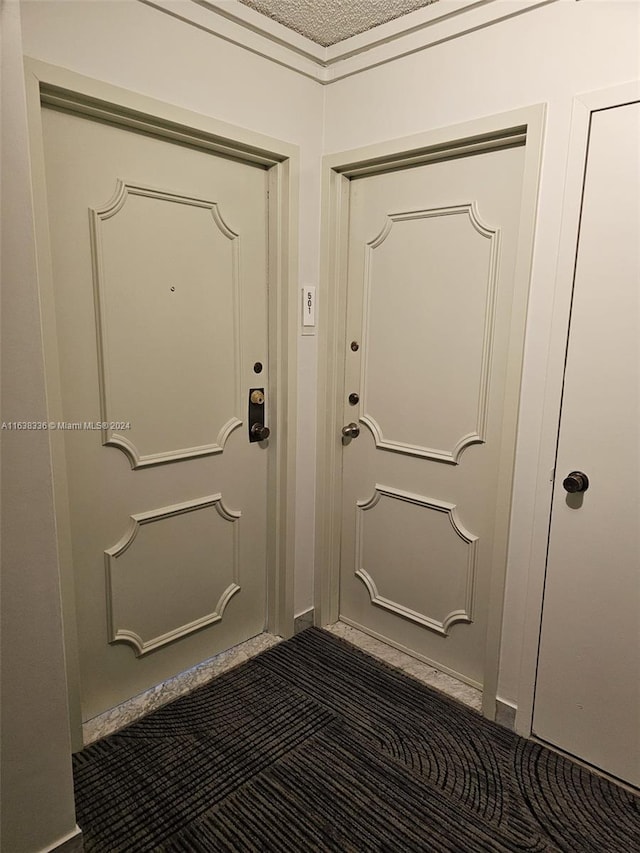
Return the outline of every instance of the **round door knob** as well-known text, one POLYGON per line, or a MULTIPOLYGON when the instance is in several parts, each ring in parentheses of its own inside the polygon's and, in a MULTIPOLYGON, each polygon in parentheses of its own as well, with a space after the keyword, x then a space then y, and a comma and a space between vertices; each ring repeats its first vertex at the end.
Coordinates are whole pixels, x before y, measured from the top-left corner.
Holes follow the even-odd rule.
POLYGON ((342 435, 346 438, 357 438, 360 433, 360 428, 356 423, 352 422, 342 428, 342 435))
POLYGON ((256 423, 251 426, 251 434, 255 437, 260 441, 268 439, 270 434, 270 430, 269 428, 258 423, 256 423))
POLYGON ((570 493, 574 493, 585 492, 589 486, 589 479, 585 473, 578 471, 572 471, 563 481, 563 488, 570 493))

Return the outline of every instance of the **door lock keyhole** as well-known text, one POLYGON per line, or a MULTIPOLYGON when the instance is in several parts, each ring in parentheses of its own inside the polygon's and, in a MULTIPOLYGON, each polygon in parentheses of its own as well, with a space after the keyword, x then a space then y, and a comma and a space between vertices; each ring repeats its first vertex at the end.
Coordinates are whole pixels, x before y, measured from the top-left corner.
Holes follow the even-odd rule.
POLYGON ((248 419, 249 441, 252 443, 264 441, 270 436, 270 429, 265 424, 265 393, 264 388, 254 388, 249 390, 248 415, 248 419))

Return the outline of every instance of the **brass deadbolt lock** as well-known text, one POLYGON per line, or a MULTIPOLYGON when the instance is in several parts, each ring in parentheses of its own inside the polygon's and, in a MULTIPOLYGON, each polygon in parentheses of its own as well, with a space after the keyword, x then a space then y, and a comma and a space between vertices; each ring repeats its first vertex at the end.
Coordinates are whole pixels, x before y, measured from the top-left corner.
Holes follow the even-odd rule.
POLYGON ((261 442, 265 441, 270 435, 270 430, 265 424, 265 419, 266 409, 264 388, 249 388, 248 416, 248 435, 250 443, 261 442))

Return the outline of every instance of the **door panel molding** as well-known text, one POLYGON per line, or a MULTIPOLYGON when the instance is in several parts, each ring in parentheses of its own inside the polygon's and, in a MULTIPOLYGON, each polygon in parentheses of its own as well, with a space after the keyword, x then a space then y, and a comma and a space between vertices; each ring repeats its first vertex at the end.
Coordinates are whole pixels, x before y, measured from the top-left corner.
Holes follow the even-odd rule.
MULTIPOLYGON (((364 273, 364 302, 362 344, 365 354, 363 361, 361 381, 363 413, 359 419, 372 432, 377 448, 457 465, 463 452, 467 447, 484 442, 489 398, 489 378, 492 352, 500 243, 500 229, 481 222, 477 202, 470 203, 387 214, 383 228, 366 246, 364 273), (484 314, 484 333, 477 352, 468 358, 466 368, 480 366, 478 376, 471 379, 477 386, 477 411, 467 413, 472 428, 467 430, 453 426, 449 449, 392 439, 384 436, 382 426, 367 408, 371 397, 370 388, 373 342, 376 338, 371 329, 374 294, 373 278, 374 266, 374 252, 390 238, 396 223, 437 220, 444 217, 451 217, 450 222, 461 215, 471 226, 472 232, 489 241, 487 253, 484 314)), ((400 313, 404 301, 396 282, 393 301, 400 313)), ((399 353, 399 363, 393 366, 397 371, 409 369, 399 353)), ((427 378, 422 375, 421 392, 428 395, 427 378)), ((431 392, 432 405, 444 408, 434 397, 431 392)), ((406 328, 406 314, 399 322, 406 328)), ((461 311, 459 304, 455 310, 461 311)))
MULTIPOLYGON (((520 376, 524 342, 524 329, 530 277, 542 153, 545 105, 540 104, 401 139, 325 156, 323 167, 323 210, 321 290, 324 317, 319 336, 318 426, 315 613, 318 625, 330 623, 338 619, 340 554, 341 499, 341 432, 345 394, 343 374, 346 309, 347 234, 350 183, 353 178, 474 153, 525 144, 524 176, 516 261, 511 350, 510 376, 520 376)), ((502 613, 517 414, 514 410, 504 424, 505 439, 500 458, 497 514, 502 521, 495 533, 496 553, 501 555, 492 570, 486 650, 483 713, 494 719, 502 622, 502 613)))
MULTIPOLYGON (((267 508, 267 630, 285 637, 293 634, 293 600, 295 496, 295 457, 297 410, 297 260, 299 155, 298 146, 260 134, 28 57, 24 61, 36 229, 36 242, 46 371, 48 418, 52 421, 63 421, 49 232, 43 134, 41 109, 44 105, 208 151, 248 164, 260 165, 267 170, 268 200, 269 291, 270 411, 271 435, 267 467, 270 499, 267 508)), ((64 433, 52 432, 50 436, 59 565, 64 615, 63 624, 73 748, 82 748, 79 672, 68 492, 64 433)), ((218 443, 222 445, 233 422, 227 422, 218 434, 218 443)), ((216 606, 218 611, 227 603, 221 598, 216 606)))
POLYGON ((531 543, 527 574, 525 617, 515 730, 523 736, 530 736, 532 731, 533 710, 542 614, 542 608, 553 493, 550 484, 550 471, 554 472, 558 442, 566 355, 570 318, 577 244, 579 233, 591 117, 593 112, 621 106, 640 100, 640 83, 633 81, 616 86, 578 95, 573 100, 560 234, 559 252, 555 283, 548 358, 545 373, 547 379, 544 392, 543 412, 539 434, 539 459, 535 490, 535 511, 528 528, 523 534, 531 543))
MULTIPOLYGON (((366 500, 357 502, 356 527, 356 574, 365 584, 372 603, 390 611, 444 636, 448 635, 450 627, 459 622, 472 622, 473 606, 477 559, 477 537, 468 531, 460 522, 453 504, 377 484, 372 497, 366 500), (442 618, 428 615, 381 595, 372 574, 365 568, 365 522, 364 513, 377 507, 384 497, 397 501, 401 501, 445 515, 450 527, 465 546, 461 551, 458 568, 464 600, 461 606, 451 610, 442 618)), ((397 532, 404 541, 411 540, 394 524, 390 530, 384 528, 384 523, 378 518, 376 529, 387 543, 392 542, 392 534, 397 532)), ((425 599, 433 605, 438 596, 433 589, 424 588, 425 599)), ((436 542, 424 541, 426 555, 429 544, 433 553, 436 542)))
MULTIPOLYGON (((227 605, 233 596, 241 590, 238 580, 239 574, 239 535, 238 522, 243 513, 226 507, 220 493, 208 497, 131 515, 129 527, 117 544, 105 551, 105 560, 109 637, 109 642, 122 642, 131 644, 139 657, 222 619, 227 605), (152 525, 190 513, 201 512, 209 508, 213 509, 220 519, 234 524, 225 540, 219 535, 212 538, 212 553, 219 576, 222 555, 227 559, 230 582, 222 591, 212 611, 154 636, 143 639, 143 634, 150 634, 143 628, 123 627, 123 623, 131 619, 149 618, 149 611, 166 611, 165 605, 173 601, 185 583, 185 572, 168 574, 167 578, 161 578, 161 562, 171 560, 175 567, 184 555, 178 552, 170 554, 171 545, 178 547, 178 537, 171 537, 161 548, 154 563, 154 576, 140 583, 135 580, 137 564, 134 543, 143 540, 147 525, 152 525), (177 588, 171 589, 171 579, 178 581, 177 588), (170 601, 163 601, 165 595, 170 601)), ((204 610, 210 600, 208 585, 204 584, 199 599, 204 610)), ((223 530, 222 537, 228 532, 223 530)))
MULTIPOLYGON (((217 202, 198 198, 119 179, 114 196, 104 205, 90 210, 91 236, 98 349, 102 438, 103 445, 117 447, 127 456, 133 469, 223 452, 226 441, 235 428, 242 426, 242 390, 240 380, 240 343, 242 332, 240 309, 239 256, 239 235, 225 222, 217 202), (233 360, 233 387, 228 389, 228 408, 235 412, 216 429, 213 411, 203 412, 198 424, 196 411, 183 416, 186 428, 203 439, 206 434, 217 437, 209 443, 194 443, 187 435, 172 448, 171 436, 162 436, 162 426, 168 423, 164 407, 168 389, 158 388, 156 395, 157 409, 149 398, 149 383, 144 375, 135 376, 136 352, 152 305, 137 305, 131 295, 135 289, 129 285, 146 273, 152 259, 141 255, 136 259, 143 269, 132 271, 121 265, 122 247, 117 244, 108 249, 109 237, 105 223, 115 218, 126 207, 129 212, 129 222, 120 226, 127 243, 136 242, 135 227, 144 228, 144 218, 139 210, 137 218, 131 208, 135 198, 157 200, 198 209, 210 215, 215 233, 220 234, 229 251, 227 259, 224 244, 218 252, 212 244, 219 278, 224 268, 229 277, 229 297, 233 322, 231 346, 225 348, 222 327, 209 336, 210 345, 217 348, 209 353, 214 363, 228 359, 227 351, 231 349, 233 360), (135 349, 125 358, 123 339, 112 342, 117 336, 117 324, 122 321, 138 325, 135 349), (112 424, 122 421, 122 412, 128 412, 133 428, 125 435, 114 430, 112 424), (145 395, 136 394, 135 399, 121 399, 128 382, 133 382, 145 395), (166 450, 145 452, 142 448, 147 442, 170 445, 166 450), (152 426, 152 435, 139 434, 134 425, 143 421, 152 426), (116 285, 109 286, 109 281, 117 282, 117 295, 111 297, 110 292, 116 285), (143 406, 136 416, 136 402, 143 406)), ((168 257, 163 259, 154 258, 154 289, 157 301, 161 282, 169 292, 181 289, 182 271, 173 269, 168 257), (160 276, 167 276, 167 281, 160 282, 160 276)), ((165 377, 176 355, 167 347, 168 365, 153 364, 153 372, 165 377)), ((163 318, 164 336, 168 345, 174 318, 163 318)), ((158 322, 153 324, 154 340, 159 337, 158 322)), ((222 313, 211 310, 211 322, 222 313)), ((183 255, 189 254, 189 247, 181 245, 183 255)), ((138 243, 144 246, 144 234, 140 233, 138 243)), ((209 399, 213 396, 207 391, 201 399, 209 399)), ((184 412, 184 405, 173 403, 184 412)), ((190 230, 196 240, 195 228, 190 230)))

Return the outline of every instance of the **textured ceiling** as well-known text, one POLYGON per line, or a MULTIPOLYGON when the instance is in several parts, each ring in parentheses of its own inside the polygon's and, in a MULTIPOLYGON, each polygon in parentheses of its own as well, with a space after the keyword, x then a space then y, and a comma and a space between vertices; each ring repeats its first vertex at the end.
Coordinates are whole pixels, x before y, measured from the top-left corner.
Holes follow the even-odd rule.
POLYGON ((357 34, 367 31, 376 26, 433 3, 438 0, 239 0, 245 5, 273 19, 322 46, 327 47, 357 34))

